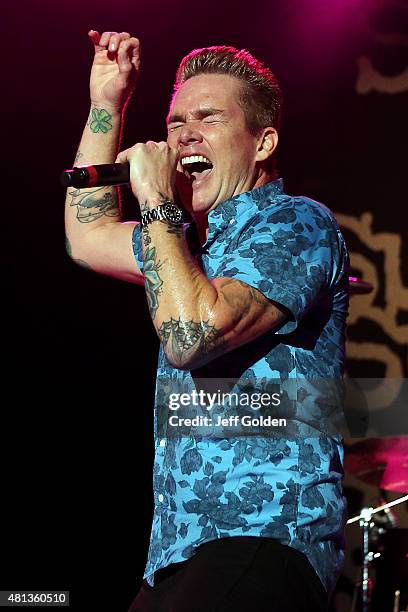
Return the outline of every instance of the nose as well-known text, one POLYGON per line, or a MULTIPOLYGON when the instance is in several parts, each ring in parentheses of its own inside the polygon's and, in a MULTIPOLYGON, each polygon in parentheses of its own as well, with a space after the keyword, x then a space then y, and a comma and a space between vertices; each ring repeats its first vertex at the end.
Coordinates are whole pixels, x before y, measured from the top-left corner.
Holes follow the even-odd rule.
POLYGON ((201 134, 196 128, 196 127, 186 123, 180 131, 179 135, 178 144, 183 146, 187 146, 202 142, 203 139, 201 134))

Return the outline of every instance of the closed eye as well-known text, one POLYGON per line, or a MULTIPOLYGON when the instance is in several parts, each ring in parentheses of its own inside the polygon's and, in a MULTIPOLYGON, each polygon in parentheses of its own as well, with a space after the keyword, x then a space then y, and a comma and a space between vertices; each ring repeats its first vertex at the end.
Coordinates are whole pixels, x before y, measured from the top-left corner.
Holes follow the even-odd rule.
MULTIPOLYGON (((173 132, 184 126, 184 123, 178 123, 176 124, 172 124, 168 125, 167 130, 168 128, 168 132, 173 132)), ((202 120, 202 123, 209 124, 214 124, 221 123, 223 122, 219 119, 211 118, 206 118, 202 120)))
POLYGON ((181 123, 177 123, 173 124, 169 124, 168 127, 168 131, 173 131, 183 126, 185 124, 181 123))

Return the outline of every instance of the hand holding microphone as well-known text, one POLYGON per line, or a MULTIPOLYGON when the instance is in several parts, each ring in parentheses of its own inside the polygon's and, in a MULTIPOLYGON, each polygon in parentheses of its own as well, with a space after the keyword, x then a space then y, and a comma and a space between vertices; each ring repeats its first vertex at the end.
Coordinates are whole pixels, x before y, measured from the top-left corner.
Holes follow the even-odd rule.
POLYGON ((61 174, 61 182, 64 187, 87 188, 125 184, 132 182, 133 193, 140 202, 159 195, 172 198, 174 190, 176 170, 178 155, 176 150, 169 147, 166 142, 154 142, 150 141, 144 144, 140 143, 118 154, 115 164, 86 165, 66 170, 61 174), (132 172, 130 163, 133 159, 132 172))

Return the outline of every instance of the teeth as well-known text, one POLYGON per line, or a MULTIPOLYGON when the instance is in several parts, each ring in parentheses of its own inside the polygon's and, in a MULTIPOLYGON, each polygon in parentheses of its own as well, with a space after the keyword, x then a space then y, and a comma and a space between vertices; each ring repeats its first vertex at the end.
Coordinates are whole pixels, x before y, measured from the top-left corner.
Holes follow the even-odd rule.
POLYGON ((196 156, 191 156, 185 157, 181 160, 181 164, 184 166, 185 165, 194 163, 198 162, 202 162, 206 163, 211 164, 211 161, 207 158, 203 156, 199 155, 194 155, 196 156))

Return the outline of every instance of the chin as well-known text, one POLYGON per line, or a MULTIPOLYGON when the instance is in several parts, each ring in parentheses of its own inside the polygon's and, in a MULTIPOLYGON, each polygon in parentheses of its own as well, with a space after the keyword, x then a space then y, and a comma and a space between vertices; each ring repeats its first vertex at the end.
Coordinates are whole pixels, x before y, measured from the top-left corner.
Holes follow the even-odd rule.
POLYGON ((191 214, 203 214, 208 212, 212 205, 212 202, 209 202, 208 198, 204 198, 204 194, 200 195, 194 192, 190 185, 184 185, 178 188, 178 194, 183 207, 191 214))
POLYGON ((213 206, 213 202, 209 201, 203 198, 193 198, 190 204, 190 213, 197 215, 207 215, 213 206))

